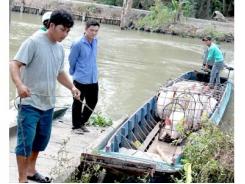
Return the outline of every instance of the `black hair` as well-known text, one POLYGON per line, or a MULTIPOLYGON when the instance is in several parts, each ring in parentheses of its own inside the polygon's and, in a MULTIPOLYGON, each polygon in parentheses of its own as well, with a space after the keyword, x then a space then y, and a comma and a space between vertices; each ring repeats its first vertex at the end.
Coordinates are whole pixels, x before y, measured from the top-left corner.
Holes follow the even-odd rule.
POLYGON ((43 23, 43 24, 47 30, 49 27, 49 20, 45 20, 43 23))
POLYGON ((97 21, 92 19, 93 20, 88 20, 86 23, 86 29, 90 27, 91 26, 96 26, 100 27, 100 25, 97 21))
POLYGON ((48 24, 53 23, 56 25, 62 25, 67 28, 71 28, 74 24, 73 18, 72 15, 65 10, 61 9, 57 10, 54 10, 51 15, 49 22, 50 23, 48 24))
POLYGON ((206 36, 201 40, 204 41, 211 41, 212 39, 212 37, 210 36, 206 36))

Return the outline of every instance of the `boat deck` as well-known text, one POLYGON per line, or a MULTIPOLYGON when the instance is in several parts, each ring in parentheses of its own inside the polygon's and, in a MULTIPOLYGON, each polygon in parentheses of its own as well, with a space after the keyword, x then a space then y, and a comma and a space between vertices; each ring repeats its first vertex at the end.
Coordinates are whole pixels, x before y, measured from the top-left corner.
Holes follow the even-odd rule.
POLYGON ((173 164, 174 163, 176 158, 182 153, 182 146, 176 146, 170 143, 168 143, 158 140, 158 138, 160 129, 159 125, 160 123, 159 121, 147 137, 143 143, 138 149, 138 150, 143 151, 147 151, 145 152, 152 153, 158 155, 161 159, 165 161, 169 164, 173 164))
POLYGON ((157 136, 154 138, 153 143, 152 143, 147 151, 148 153, 152 153, 156 154, 160 156, 162 160, 166 161, 169 164, 173 164, 178 157, 182 152, 182 146, 175 146, 172 144, 161 141, 158 140, 158 133, 157 136))

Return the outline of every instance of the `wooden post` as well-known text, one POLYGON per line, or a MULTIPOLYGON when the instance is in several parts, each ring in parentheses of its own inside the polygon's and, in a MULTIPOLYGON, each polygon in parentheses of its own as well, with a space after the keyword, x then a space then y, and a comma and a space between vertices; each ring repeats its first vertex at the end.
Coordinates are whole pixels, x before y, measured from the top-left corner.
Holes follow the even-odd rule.
POLYGON ((26 2, 25 4, 25 0, 21 0, 21 3, 20 12, 23 13, 24 9, 26 2))
POLYGON ((82 22, 85 22, 86 20, 87 13, 84 11, 82 14, 82 22))
POLYGON ((123 29, 127 28, 127 27, 129 23, 129 15, 128 15, 132 7, 133 0, 124 0, 123 3, 123 5, 121 15, 121 19, 120 28, 123 29))
MULTIPOLYGON (((12 8, 12 4, 13 0, 10 0, 9 3, 9 25, 11 24, 11 13, 13 6, 12 8)), ((9 26, 9 32, 10 32, 10 27, 12 26, 9 26)))

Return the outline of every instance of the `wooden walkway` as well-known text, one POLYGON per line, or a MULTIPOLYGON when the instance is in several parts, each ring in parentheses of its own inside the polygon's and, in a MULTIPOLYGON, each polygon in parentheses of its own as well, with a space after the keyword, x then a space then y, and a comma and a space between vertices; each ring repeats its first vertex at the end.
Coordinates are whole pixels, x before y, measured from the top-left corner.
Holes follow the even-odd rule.
MULTIPOLYGON (((101 140, 113 129, 112 127, 106 128, 92 127, 88 127, 90 132, 82 135, 74 134, 71 130, 71 114, 69 110, 61 120, 53 121, 53 124, 51 136, 49 144, 47 148, 44 152, 41 152, 37 161, 37 165, 36 169, 42 174, 46 176, 51 176, 55 180, 52 182, 63 182, 69 176, 71 172, 75 170, 75 167, 80 164, 80 157, 82 152, 89 153, 98 143, 101 140)), ((16 137, 12 135, 9 139, 10 139, 9 153, 9 182, 18 182, 18 173, 15 152, 14 152, 16 144, 16 137)), ((113 126, 119 122, 122 120, 115 121, 113 126)))

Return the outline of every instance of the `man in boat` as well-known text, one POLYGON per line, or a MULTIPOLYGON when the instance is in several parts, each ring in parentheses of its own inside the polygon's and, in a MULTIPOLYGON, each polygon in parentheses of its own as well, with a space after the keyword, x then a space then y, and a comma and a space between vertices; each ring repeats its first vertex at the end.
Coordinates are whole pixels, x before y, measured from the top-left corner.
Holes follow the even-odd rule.
POLYGON ((100 25, 96 20, 91 20, 86 22, 84 35, 83 35, 75 41, 72 44, 69 56, 69 62, 70 66, 69 71, 73 78, 73 82, 76 87, 81 91, 80 101, 74 98, 72 106, 72 128, 74 132, 78 134, 82 134, 89 131, 85 126, 85 125, 92 113, 97 103, 98 99, 98 89, 99 91, 98 82, 98 72, 96 58, 97 60, 97 40, 96 36, 99 30, 100 25), (85 98, 86 103, 82 110, 82 102, 85 98))
POLYGON ((40 30, 44 31, 44 32, 48 30, 49 20, 52 13, 51 11, 47 11, 49 12, 45 12, 42 17, 42 21, 43 25, 40 29, 40 30))
POLYGON ((29 179, 37 182, 46 183, 51 182, 50 178, 42 176, 36 169, 36 162, 39 152, 45 150, 49 141, 51 132, 53 110, 55 103, 55 98, 56 80, 69 89, 75 98, 79 99, 80 91, 73 85, 68 76, 64 71, 64 51, 63 47, 59 42, 65 39, 74 23, 72 15, 64 10, 54 10, 50 18, 48 31, 33 35, 23 42, 16 55, 10 63, 10 72, 12 79, 16 86, 20 98, 19 109, 17 120, 18 124, 17 129, 17 139, 16 154, 19 176, 19 182, 28 182, 29 179))
MULTIPOLYGON (((214 63, 211 72, 210 77, 210 81, 208 82, 212 85, 216 84, 216 85, 220 83, 220 72, 223 68, 224 64, 224 59, 222 51, 221 51, 217 45, 212 42, 212 38, 209 36, 207 36, 202 39, 208 47, 207 62, 214 60, 214 63)), ((206 69, 208 66, 206 62, 206 64, 206 69)))
POLYGON ((207 60, 208 54, 208 47, 206 47, 203 52, 202 58, 203 60, 203 69, 207 70, 210 75, 210 72, 212 69, 214 62, 213 60, 208 62, 207 60))
POLYGON ((49 12, 44 13, 42 17, 42 22, 43 24, 34 34, 42 33, 47 31, 48 30, 49 22, 50 17, 52 13, 51 11, 47 11, 49 12))

